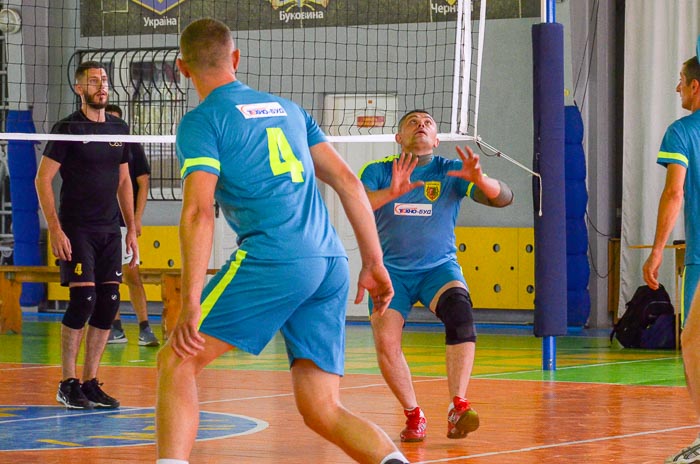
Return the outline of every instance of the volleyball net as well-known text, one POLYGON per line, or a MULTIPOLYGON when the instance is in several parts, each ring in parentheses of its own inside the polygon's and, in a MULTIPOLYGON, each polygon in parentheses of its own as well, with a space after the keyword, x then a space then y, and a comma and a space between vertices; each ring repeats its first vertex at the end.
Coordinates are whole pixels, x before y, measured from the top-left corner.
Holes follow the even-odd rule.
POLYGON ((101 140, 142 143, 151 165, 151 200, 179 199, 180 178, 174 146, 177 125, 184 114, 199 103, 195 90, 177 68, 179 33, 192 21, 206 16, 220 19, 230 27, 242 57, 237 79, 256 89, 280 95, 301 105, 317 120, 332 142, 392 142, 400 116, 412 109, 427 109, 437 122, 441 140, 472 140, 478 137, 479 95, 486 9, 485 0, 358 0, 352 3, 335 0, 66 0, 59 2, 27 2, 12 0, 0 2, 0 186, 7 171, 7 146, 8 141, 101 140), (53 124, 79 108, 79 99, 73 91, 74 73, 79 63, 90 60, 104 64, 110 82, 110 102, 120 106, 132 136, 82 136, 50 133, 53 124))

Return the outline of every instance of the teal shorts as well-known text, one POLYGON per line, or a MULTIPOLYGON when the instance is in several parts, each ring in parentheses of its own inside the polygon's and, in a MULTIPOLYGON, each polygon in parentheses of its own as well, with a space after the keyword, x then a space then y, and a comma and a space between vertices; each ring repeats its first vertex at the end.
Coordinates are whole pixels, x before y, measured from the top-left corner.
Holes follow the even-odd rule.
MULTIPOLYGON (((456 261, 450 260, 434 268, 418 271, 407 271, 394 269, 387 267, 394 289, 395 294, 388 307, 399 312, 402 316, 406 320, 414 304, 419 302, 428 309, 430 303, 439 290, 447 283, 453 281, 461 281, 468 290, 461 267, 456 261)), ((373 306, 370 298, 369 303, 369 311, 371 316, 373 306)))
POLYGON ((344 257, 322 257, 283 261, 255 260, 239 249, 205 287, 202 297, 202 318, 200 322, 200 331, 252 354, 258 355, 279 330, 285 340, 290 367, 296 359, 309 359, 325 372, 344 375, 345 321, 349 279, 348 260, 344 257))

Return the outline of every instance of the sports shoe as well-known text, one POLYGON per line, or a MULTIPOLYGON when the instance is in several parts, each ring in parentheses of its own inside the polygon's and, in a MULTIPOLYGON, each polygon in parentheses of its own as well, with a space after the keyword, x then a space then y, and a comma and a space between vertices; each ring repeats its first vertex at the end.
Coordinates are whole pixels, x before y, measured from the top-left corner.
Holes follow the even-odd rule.
POLYGON ((683 449, 678 453, 674 455, 667 458, 664 462, 666 464, 687 464, 700 463, 700 437, 698 437, 691 445, 683 449))
POLYGON ((79 380, 76 378, 70 378, 60 382, 56 396, 56 400, 60 403, 64 404, 67 408, 74 409, 92 409, 94 406, 85 395, 82 390, 79 380))
POLYGON ((391 459, 387 461, 383 464, 410 464, 407 462, 403 461, 399 459, 391 459))
POLYGON ((459 397, 455 396, 448 412, 448 428, 447 437, 453 439, 465 438, 471 432, 475 431, 479 426, 479 418, 477 412, 471 408, 470 403, 466 400, 459 397))
POLYGON ((85 397, 93 403, 95 408, 104 409, 114 409, 119 407, 120 405, 119 401, 106 394, 100 387, 103 383, 99 383, 97 379, 94 378, 80 385, 85 397))
POLYGON ((153 332, 150 326, 148 326, 141 330, 140 331, 138 345, 143 346, 159 346, 159 341, 153 332))
POLYGON ((126 337, 123 329, 117 328, 112 327, 109 337, 107 341, 108 344, 122 344, 128 341, 126 337))
POLYGON ((426 432, 427 422, 423 413, 420 407, 416 407, 411 410, 404 410, 404 413, 407 418, 405 427, 400 434, 400 438, 402 442, 420 442, 424 440, 426 436, 426 432))

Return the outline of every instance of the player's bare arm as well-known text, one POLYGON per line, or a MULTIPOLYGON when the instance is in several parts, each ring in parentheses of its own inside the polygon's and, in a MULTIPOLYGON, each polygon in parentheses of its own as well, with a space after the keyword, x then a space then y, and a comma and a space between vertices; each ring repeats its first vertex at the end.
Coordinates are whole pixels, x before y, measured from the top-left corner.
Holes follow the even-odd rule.
POLYGON ((362 260, 362 267, 358 281, 358 289, 355 301, 359 303, 367 290, 374 303, 377 312, 382 313, 386 310, 393 294, 393 290, 388 273, 383 264, 383 258, 372 210, 363 186, 360 181, 330 143, 324 142, 311 147, 311 153, 317 177, 335 190, 338 194, 344 209, 356 235, 362 260))
POLYGON ((41 208, 47 223, 48 230, 53 254, 58 258, 65 261, 71 261, 72 251, 70 241, 62 229, 55 206, 55 197, 53 191, 52 182, 60 167, 60 163, 46 157, 42 157, 40 163, 35 180, 35 184, 41 208))
POLYGON ((184 358, 195 355, 204 348, 204 339, 199 333, 198 328, 201 315, 200 299, 206 280, 206 273, 212 248, 214 228, 214 192, 218 177, 213 174, 197 170, 186 177, 183 184, 183 203, 180 221, 179 231, 182 255, 182 312, 169 340, 174 351, 179 357, 184 358))

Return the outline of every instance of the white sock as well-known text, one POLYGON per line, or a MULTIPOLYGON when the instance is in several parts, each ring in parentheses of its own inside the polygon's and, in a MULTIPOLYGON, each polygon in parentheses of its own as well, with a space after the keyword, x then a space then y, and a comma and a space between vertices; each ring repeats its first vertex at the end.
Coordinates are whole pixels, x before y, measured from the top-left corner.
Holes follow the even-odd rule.
POLYGON ((404 463, 407 463, 408 461, 404 455, 401 452, 397 451, 388 455, 382 460, 380 464, 384 464, 388 461, 392 459, 397 459, 404 463))
POLYGON ((176 459, 157 459, 156 464, 189 464, 188 461, 176 459))

